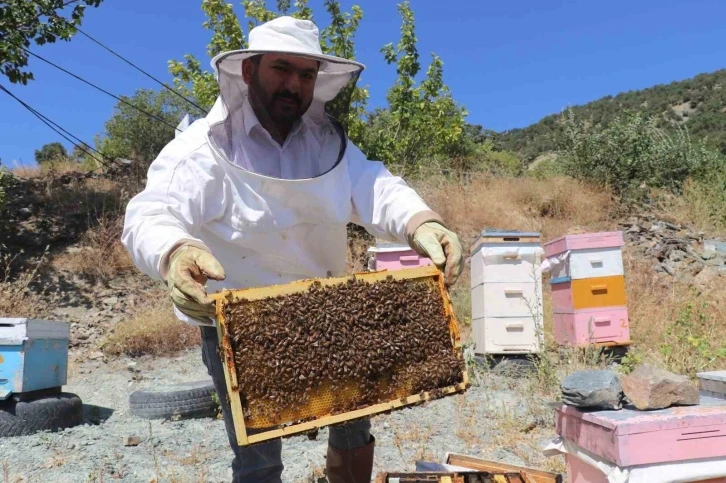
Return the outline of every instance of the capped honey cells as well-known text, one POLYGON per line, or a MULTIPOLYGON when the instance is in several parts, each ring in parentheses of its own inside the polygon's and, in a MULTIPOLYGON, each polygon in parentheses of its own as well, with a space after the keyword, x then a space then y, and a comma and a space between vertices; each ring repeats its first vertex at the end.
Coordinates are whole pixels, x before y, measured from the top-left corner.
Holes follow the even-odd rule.
POLYGON ((252 301, 225 304, 224 315, 230 337, 243 410, 247 424, 253 427, 321 416, 321 408, 336 414, 424 392, 433 392, 462 382, 465 368, 461 350, 455 344, 439 285, 431 280, 395 280, 390 277, 373 283, 351 279, 345 283, 325 286, 316 281, 304 292, 252 301))

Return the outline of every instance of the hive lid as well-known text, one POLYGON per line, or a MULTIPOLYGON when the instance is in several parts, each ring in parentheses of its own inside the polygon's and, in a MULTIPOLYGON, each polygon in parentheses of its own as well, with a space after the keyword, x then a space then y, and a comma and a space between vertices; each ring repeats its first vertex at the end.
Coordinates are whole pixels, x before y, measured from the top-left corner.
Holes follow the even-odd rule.
POLYGON ((557 411, 568 416, 573 416, 586 422, 614 431, 615 436, 652 432, 685 427, 696 427, 706 425, 726 425, 726 400, 702 395, 699 404, 694 406, 674 406, 663 409, 647 411, 639 411, 629 405, 618 411, 606 410, 583 410, 562 404, 558 407, 557 411))
POLYGON ((491 228, 487 228, 481 232, 480 236, 484 238, 493 237, 539 237, 542 235, 537 232, 526 232, 515 230, 507 230, 491 228))
POLYGON ((376 246, 368 248, 368 252, 375 253, 389 252, 406 251, 413 250, 408 244, 388 241, 376 238, 376 246))
POLYGON ((40 339, 69 339, 70 333, 70 324, 66 322, 41 320, 24 318, 0 318, 0 345, 15 345, 21 343, 29 338, 40 339))
POLYGON ((697 373, 697 377, 700 379, 712 380, 717 381, 726 382, 726 369, 721 371, 716 371, 697 373))

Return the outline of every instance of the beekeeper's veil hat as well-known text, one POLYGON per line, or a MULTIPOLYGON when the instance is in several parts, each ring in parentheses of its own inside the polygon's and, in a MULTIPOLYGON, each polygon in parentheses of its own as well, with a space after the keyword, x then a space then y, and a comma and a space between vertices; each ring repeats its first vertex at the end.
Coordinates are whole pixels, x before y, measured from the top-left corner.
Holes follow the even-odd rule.
POLYGON ((319 70, 316 81, 313 100, 305 116, 318 124, 333 119, 344 123, 347 118, 351 95, 364 65, 358 62, 322 53, 318 27, 311 21, 282 16, 254 28, 249 32, 249 48, 225 52, 213 57, 212 62, 220 88, 220 97, 228 112, 233 112, 240 108, 247 96, 248 88, 242 77, 242 60, 261 54, 276 54, 295 55, 320 61, 319 70))

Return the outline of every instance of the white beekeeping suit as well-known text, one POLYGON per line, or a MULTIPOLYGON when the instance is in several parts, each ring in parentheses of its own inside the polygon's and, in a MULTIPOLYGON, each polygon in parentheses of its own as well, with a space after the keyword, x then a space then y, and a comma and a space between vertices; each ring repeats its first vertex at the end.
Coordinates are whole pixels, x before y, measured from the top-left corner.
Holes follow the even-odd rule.
MULTIPOLYGON (((184 243, 211 252, 223 267, 226 277, 223 281, 209 280, 207 288, 210 293, 226 288, 241 288, 286 283, 305 278, 343 275, 346 262, 346 223, 358 223, 375 236, 413 245, 413 234, 423 223, 441 220, 401 178, 393 176, 380 162, 371 161, 346 137, 342 128, 330 115, 331 106, 340 104, 339 94, 348 96, 364 66, 356 62, 321 54, 318 38, 305 32, 312 23, 285 17, 273 21, 275 28, 255 28, 250 35, 250 49, 220 54, 212 60, 221 93, 208 116, 196 121, 163 149, 150 168, 146 188, 128 203, 122 240, 137 267, 153 278, 164 279, 169 269, 169 255, 184 243), (271 52, 300 55, 320 60, 312 104, 282 146, 274 144, 250 106, 247 84, 242 80, 242 61, 252 56, 271 52), (280 35, 284 29, 303 30, 303 35, 280 35)), ((179 318, 190 323, 198 322, 177 311, 179 318)))

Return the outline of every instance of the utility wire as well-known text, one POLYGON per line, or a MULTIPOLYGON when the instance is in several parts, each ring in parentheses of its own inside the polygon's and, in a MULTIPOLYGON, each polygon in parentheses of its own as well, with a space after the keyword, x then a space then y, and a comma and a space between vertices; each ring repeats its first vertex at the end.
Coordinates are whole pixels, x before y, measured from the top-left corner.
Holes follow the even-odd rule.
POLYGON ((105 162, 98 158, 88 151, 85 146, 99 154, 103 158, 108 159, 103 154, 92 147, 79 138, 75 136, 62 127, 39 112, 20 99, 2 85, 0 85, 0 90, 1 90, 10 96, 38 118, 45 124, 61 136, 80 150, 87 154, 104 166, 108 168, 112 164, 116 163, 112 160, 105 162), (79 145, 70 138, 73 138, 83 145, 79 145))
POLYGON ((69 71, 22 46, 17 46, 30 55, 35 57, 44 62, 58 69, 84 83, 112 97, 117 100, 158 121, 173 129, 182 132, 177 127, 169 123, 163 119, 135 105, 92 83, 69 71))
POLYGON ((170 87, 133 63, 113 50, 83 31, 77 26, 63 17, 56 14, 55 11, 46 11, 44 6, 40 4, 37 0, 30 0, 37 5, 42 13, 49 16, 52 16, 66 23, 84 36, 134 68, 184 100, 204 113, 208 115, 208 112, 197 104, 184 96, 176 90, 170 87))

